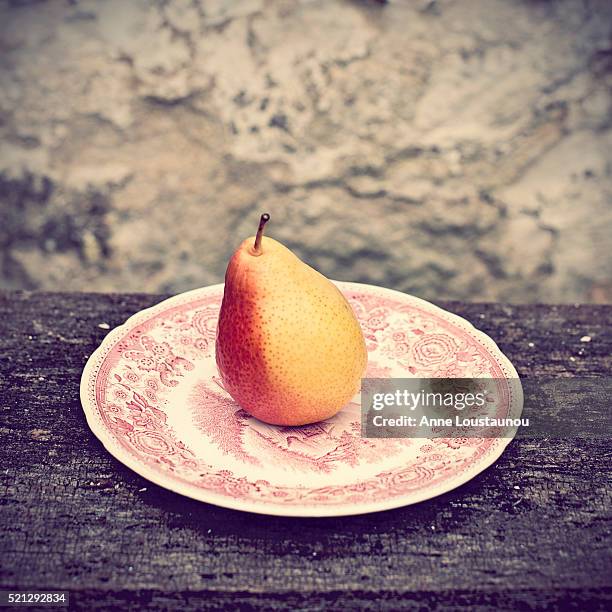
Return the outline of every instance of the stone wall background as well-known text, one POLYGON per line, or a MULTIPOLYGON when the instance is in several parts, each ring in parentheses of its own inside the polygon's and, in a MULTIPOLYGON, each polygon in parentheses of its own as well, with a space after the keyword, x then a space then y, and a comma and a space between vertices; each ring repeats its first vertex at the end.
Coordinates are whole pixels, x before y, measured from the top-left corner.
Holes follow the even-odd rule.
POLYGON ((50 1, 46 2, 2 2, 0 10, 0 287, 66 290, 174 292, 221 281, 229 255, 244 237, 254 232, 259 214, 267 209, 273 216, 268 231, 329 277, 380 284, 435 299, 530 301, 609 301, 611 296, 611 172, 610 87, 612 83, 612 1, 396 0, 385 6, 366 1, 318 0, 50 1))

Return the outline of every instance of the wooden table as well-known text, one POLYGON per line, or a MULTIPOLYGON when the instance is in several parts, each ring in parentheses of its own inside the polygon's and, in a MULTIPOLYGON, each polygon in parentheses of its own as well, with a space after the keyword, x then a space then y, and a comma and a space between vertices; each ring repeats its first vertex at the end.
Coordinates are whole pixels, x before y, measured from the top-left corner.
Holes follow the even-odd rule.
MULTIPOLYGON (((1 588, 69 590, 72 607, 95 609, 138 607, 191 610, 221 607, 273 610, 300 607, 315 610, 358 608, 389 610, 414 606, 488 608, 573 604, 579 609, 610 606, 612 563, 610 551, 610 449, 607 439, 515 439, 495 465, 462 487, 430 501, 388 512, 338 519, 284 519, 232 511, 187 499, 151 484, 113 459, 88 429, 79 401, 79 379, 85 362, 107 332, 99 323, 115 326, 136 311, 159 301, 164 296, 0 292, 1 525, 1 588)), ((523 376, 606 376, 610 373, 612 306, 562 306, 447 303, 441 305, 471 320, 495 339, 523 376)))

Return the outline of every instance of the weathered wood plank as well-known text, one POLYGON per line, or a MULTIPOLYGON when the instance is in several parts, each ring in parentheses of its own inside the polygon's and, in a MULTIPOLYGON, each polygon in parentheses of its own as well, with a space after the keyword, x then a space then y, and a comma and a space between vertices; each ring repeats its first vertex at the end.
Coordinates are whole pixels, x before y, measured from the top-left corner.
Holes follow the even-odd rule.
MULTIPOLYGON (((281 609, 290 606, 319 610, 354 606, 388 610, 419 604, 473 607, 551 605, 566 599, 579 607, 603 605, 610 596, 610 453, 608 440, 515 440, 495 465, 459 489, 426 503, 383 513, 339 519, 288 519, 245 514, 192 501, 152 485, 110 457, 87 428, 79 401, 79 378, 85 361, 107 332, 97 324, 118 325, 134 312, 159 301, 160 296, 128 295, 0 293, 0 396, 2 467, 0 474, 1 587, 69 589, 79 607, 106 608, 110 605, 146 604, 152 609, 202 609, 204 604, 281 609)), ((454 303, 445 305, 491 335, 524 376, 602 376, 610 373, 612 307, 602 306, 520 306, 454 303), (591 343, 579 342, 583 335, 591 335, 591 343)))

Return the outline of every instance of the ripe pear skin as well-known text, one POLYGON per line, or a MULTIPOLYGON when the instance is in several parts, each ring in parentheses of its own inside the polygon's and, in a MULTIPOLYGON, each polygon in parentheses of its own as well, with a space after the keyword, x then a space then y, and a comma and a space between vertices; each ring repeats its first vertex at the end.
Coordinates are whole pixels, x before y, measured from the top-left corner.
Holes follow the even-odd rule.
POLYGON ((367 352, 361 328, 350 306, 337 287, 321 274, 304 263, 282 244, 270 238, 260 236, 259 249, 254 248, 255 237, 247 238, 232 256, 226 272, 224 294, 217 331, 216 358, 220 376, 227 391, 246 412, 267 423, 287 426, 309 424, 332 417, 347 404, 358 390, 367 362, 367 352))

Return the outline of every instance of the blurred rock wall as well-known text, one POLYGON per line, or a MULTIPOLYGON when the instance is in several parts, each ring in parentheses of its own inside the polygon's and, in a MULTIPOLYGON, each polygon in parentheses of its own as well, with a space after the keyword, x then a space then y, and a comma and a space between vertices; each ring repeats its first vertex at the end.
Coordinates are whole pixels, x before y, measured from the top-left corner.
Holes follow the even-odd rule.
POLYGON ((435 299, 530 301, 605 301, 610 299, 612 211, 610 101, 612 62, 611 1, 397 0, 385 6, 365 0, 254 0, 64 1, 43 2, 4 2, 0 4, 0 282, 2 288, 174 292, 222 281, 228 257, 243 238, 254 232, 260 212, 272 213, 269 233, 329 277, 384 285, 435 299))

